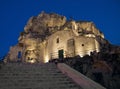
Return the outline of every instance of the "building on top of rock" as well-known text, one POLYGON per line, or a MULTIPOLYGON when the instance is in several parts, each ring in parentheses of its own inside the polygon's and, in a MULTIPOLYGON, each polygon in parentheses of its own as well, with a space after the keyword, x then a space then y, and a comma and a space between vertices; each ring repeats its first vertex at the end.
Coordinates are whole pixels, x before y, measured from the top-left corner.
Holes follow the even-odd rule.
POLYGON ((18 54, 22 53, 21 54, 21 58, 20 58, 22 62, 32 62, 30 63, 39 62, 47 62, 53 59, 62 59, 68 57, 73 57, 78 55, 82 57, 86 55, 90 55, 90 53, 94 51, 99 52, 101 48, 101 44, 105 42, 103 33, 98 30, 95 26, 93 22, 83 21, 77 21, 73 20, 67 21, 65 16, 63 16, 53 13, 48 14, 44 12, 43 12, 37 16, 35 16, 31 17, 24 28, 24 29, 23 33, 22 31, 18 40, 19 41, 18 44, 12 47, 11 48, 9 52, 9 58, 7 58, 11 61, 18 61, 18 54))

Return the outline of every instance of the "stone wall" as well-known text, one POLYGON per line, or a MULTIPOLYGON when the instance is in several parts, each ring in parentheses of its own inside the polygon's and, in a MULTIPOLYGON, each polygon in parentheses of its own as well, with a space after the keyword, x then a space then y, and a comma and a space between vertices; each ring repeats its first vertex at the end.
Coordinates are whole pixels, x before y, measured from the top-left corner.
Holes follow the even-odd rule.
POLYGON ((86 55, 90 55, 91 52, 95 51, 99 51, 99 44, 96 40, 95 38, 87 38, 82 36, 80 37, 75 37, 75 49, 76 55, 78 55, 82 57, 86 55))
POLYGON ((22 56, 23 52, 23 48, 18 45, 16 45, 11 47, 10 46, 10 50, 7 57, 8 61, 18 61, 20 59, 18 58, 22 59, 23 54, 22 56), (19 53, 20 52, 22 53, 20 54, 21 56, 22 57, 18 57, 19 53))
POLYGON ((99 51, 99 43, 95 40, 97 39, 90 37, 92 38, 88 37, 90 38, 82 36, 75 36, 73 32, 71 31, 73 30, 62 30, 64 31, 59 31, 49 37, 47 41, 48 41, 47 46, 47 51, 49 60, 52 56, 52 59, 57 58, 58 58, 58 52, 59 50, 63 50, 64 52, 64 57, 72 57, 78 55, 82 57, 85 55, 88 55, 86 54, 90 55, 90 52, 97 51, 99 51), (69 40, 73 40, 74 42, 71 47, 67 46, 71 43, 68 44, 68 42, 69 40), (59 40, 59 42, 56 41, 59 40), (70 50, 71 49, 73 50, 70 50))

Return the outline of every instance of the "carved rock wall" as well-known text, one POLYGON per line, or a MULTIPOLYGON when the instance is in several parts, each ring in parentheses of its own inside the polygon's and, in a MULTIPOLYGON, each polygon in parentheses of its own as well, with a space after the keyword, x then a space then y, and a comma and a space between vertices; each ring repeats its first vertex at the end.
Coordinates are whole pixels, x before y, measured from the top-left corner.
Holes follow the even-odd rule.
POLYGON ((37 16, 35 16, 31 17, 24 28, 24 29, 23 33, 22 31, 18 40, 19 41, 18 44, 12 47, 11 48, 9 52, 10 58, 8 59, 13 60, 17 60, 17 56, 19 51, 21 51, 22 55, 22 56, 21 60, 25 62, 31 62, 29 61, 36 62, 46 62, 53 58, 58 58, 58 52, 59 50, 63 50, 64 52, 64 57, 72 57, 78 55, 83 56, 89 54, 91 53, 89 52, 95 51, 99 52, 100 50, 100 45, 99 43, 105 42, 103 33, 98 30, 93 23, 94 22, 82 21, 78 21, 70 20, 72 21, 67 21, 65 16, 63 16, 53 13, 48 14, 44 12, 43 12, 37 16))

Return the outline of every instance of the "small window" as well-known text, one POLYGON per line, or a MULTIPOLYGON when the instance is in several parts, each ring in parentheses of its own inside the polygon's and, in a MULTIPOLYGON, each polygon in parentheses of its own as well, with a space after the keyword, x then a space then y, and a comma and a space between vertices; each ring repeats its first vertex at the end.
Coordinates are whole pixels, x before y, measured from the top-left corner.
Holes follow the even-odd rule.
POLYGON ((84 46, 84 44, 81 45, 84 46))
POLYGON ((56 43, 59 43, 59 38, 57 38, 56 43))

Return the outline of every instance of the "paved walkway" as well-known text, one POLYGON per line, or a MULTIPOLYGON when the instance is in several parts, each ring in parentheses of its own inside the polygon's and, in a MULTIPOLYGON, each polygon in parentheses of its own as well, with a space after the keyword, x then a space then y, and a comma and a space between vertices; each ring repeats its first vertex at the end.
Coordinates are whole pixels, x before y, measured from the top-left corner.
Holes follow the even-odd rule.
POLYGON ((5 65, 0 69, 0 89, 82 89, 81 87, 76 84, 69 78, 63 74, 59 71, 55 64, 50 63, 44 64, 25 64, 13 63, 9 63, 5 65))

